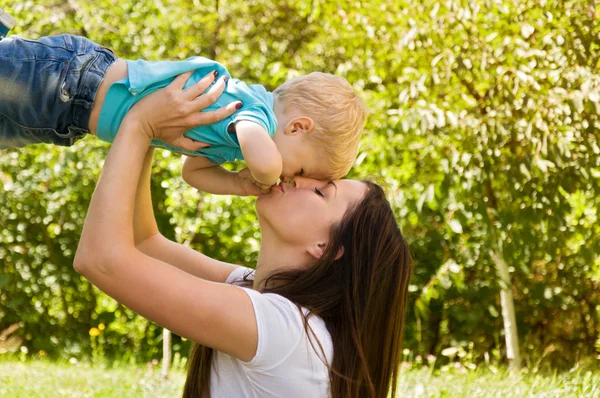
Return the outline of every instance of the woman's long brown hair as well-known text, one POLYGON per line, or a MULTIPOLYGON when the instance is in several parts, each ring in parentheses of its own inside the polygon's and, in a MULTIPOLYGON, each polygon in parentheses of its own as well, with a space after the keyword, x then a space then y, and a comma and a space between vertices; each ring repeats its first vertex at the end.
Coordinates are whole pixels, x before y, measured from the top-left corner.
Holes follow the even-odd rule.
MULTIPOLYGON (((298 306, 308 308, 309 314, 304 319, 304 327, 314 349, 316 338, 307 321, 307 317, 317 316, 323 319, 331 336, 333 347, 333 359, 329 366, 329 374, 332 398, 385 398, 390 394, 394 398, 397 386, 409 282, 412 275, 412 262, 408 247, 402 235, 390 206, 381 187, 370 182, 366 182, 369 188, 363 199, 348 209, 341 222, 333 227, 331 240, 322 258, 308 270, 282 270, 269 275, 260 291, 278 294, 290 300, 298 306), (343 255, 336 260, 336 255, 343 249, 343 255)), ((195 344, 191 353, 183 396, 187 398, 210 397, 210 381, 213 349, 195 344)), ((321 351, 318 356, 325 358, 321 351)))

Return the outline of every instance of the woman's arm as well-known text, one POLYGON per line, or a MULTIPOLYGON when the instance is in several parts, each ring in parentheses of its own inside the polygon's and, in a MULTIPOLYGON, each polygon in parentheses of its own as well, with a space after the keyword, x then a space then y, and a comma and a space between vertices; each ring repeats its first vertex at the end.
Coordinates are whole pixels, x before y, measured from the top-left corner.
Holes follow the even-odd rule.
POLYGON ((190 248, 167 239, 159 232, 156 222, 152 204, 150 186, 152 164, 154 149, 150 148, 146 154, 136 192, 136 198, 134 206, 134 241, 137 248, 144 254, 173 265, 182 270, 197 277, 216 282, 225 282, 230 273, 239 266, 211 258, 190 248))
MULTIPOLYGON (((146 97, 135 105, 123 121, 118 134, 110 150, 91 202, 74 263, 75 268, 94 284, 109 295, 144 316, 184 337, 247 361, 255 355, 257 344, 257 331, 256 320, 250 298, 241 288, 225 284, 211 282, 193 276, 167 263, 151 257, 139 250, 135 244, 135 236, 145 234, 146 228, 138 229, 135 235, 133 225, 135 196, 147 151, 152 138, 182 143, 182 133, 192 126, 180 122, 187 112, 194 112, 203 109, 189 106, 202 91, 189 93, 181 90, 189 74, 177 78, 169 86, 146 97), (186 112, 177 112, 183 107, 188 107, 186 112), (173 127, 178 122, 179 128, 173 127)), ((232 106, 221 112, 221 116, 236 110, 232 106)), ((211 119, 220 116, 212 114, 211 119)))

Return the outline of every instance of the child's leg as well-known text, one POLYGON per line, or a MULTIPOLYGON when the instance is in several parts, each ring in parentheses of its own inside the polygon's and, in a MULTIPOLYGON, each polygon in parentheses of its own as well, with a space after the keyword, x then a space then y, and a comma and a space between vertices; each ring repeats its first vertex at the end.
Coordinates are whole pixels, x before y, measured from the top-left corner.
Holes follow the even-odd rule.
POLYGON ((0 40, 1 40, 6 37, 8 33, 16 24, 16 20, 11 16, 7 13, 0 9, 0 40))
POLYGON ((108 66, 116 60, 116 56, 108 50, 82 37, 67 35, 40 38, 34 41, 12 36, 0 41, 0 122, 0 148, 18 147, 41 142, 69 146, 89 132, 88 124, 94 98, 108 66))

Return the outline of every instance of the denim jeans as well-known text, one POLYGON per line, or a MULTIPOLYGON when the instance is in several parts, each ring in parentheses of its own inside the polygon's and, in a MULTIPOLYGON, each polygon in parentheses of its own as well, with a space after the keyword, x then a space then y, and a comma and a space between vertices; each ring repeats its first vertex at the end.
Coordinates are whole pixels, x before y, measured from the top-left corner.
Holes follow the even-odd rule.
POLYGON ((18 147, 38 143, 50 143, 68 147, 89 132, 88 123, 97 90, 105 75, 106 69, 118 59, 113 52, 83 37, 68 35, 42 37, 38 40, 29 40, 14 35, 0 41, 0 149, 18 147))

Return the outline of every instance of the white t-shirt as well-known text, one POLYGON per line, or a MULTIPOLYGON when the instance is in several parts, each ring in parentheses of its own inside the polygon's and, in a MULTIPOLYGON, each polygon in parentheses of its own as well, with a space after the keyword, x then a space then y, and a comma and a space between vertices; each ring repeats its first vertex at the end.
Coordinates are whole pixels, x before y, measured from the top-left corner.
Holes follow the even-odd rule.
MULTIPOLYGON (((301 314, 295 304, 280 295, 269 293, 262 294, 252 289, 243 288, 251 299, 256 317, 258 332, 258 341, 257 352, 251 361, 245 362, 219 351, 215 351, 211 376, 211 397, 216 398, 297 398, 322 398, 330 397, 329 371, 322 359, 323 355, 316 340, 311 335, 316 351, 312 347, 304 328, 301 314)), ((323 348, 327 361, 331 364, 333 353, 331 338, 322 319, 311 315, 309 323, 323 348)), ((243 275, 252 269, 240 267, 233 271, 227 279, 227 284, 242 279, 243 275)))

